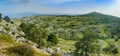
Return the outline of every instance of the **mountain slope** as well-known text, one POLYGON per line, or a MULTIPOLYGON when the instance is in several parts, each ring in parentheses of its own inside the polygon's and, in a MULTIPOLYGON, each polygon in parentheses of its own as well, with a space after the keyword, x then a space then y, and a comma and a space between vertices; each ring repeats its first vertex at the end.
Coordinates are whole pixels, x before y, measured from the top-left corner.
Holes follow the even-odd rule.
MULTIPOLYGON (((120 43, 118 39, 120 39, 120 22, 119 17, 111 16, 112 15, 107 15, 96 12, 92 12, 87 14, 75 16, 63 15, 59 15, 39 16, 29 16, 18 19, 13 19, 12 22, 13 23, 4 21, 0 22, 0 32, 5 32, 5 33, 11 35, 13 39, 18 40, 19 45, 22 41, 22 44, 26 44, 24 43, 30 44, 33 48, 34 49, 39 52, 43 51, 49 53, 50 55, 52 51, 55 52, 57 52, 56 49, 60 49, 58 50, 60 51, 64 50, 62 55, 67 55, 65 56, 72 55, 69 53, 73 53, 76 48, 74 46, 76 42, 80 39, 84 38, 84 31, 92 31, 95 33, 92 35, 96 34, 96 39, 98 39, 98 43, 97 41, 96 43, 101 45, 102 49, 101 49, 102 51, 100 52, 104 53, 103 48, 107 47, 107 46, 112 44, 112 42, 120 43), (58 43, 55 45, 51 42, 55 42, 56 40, 54 39, 55 38, 57 39, 58 43), (19 41, 19 37, 21 41, 20 43, 19 41), (52 48, 47 48, 47 47, 51 47, 52 48), (53 38, 51 38, 49 37, 55 37, 53 38), (22 37, 23 39, 23 40, 21 39, 22 37), (47 41, 49 39, 51 40, 47 41), (10 33, 13 32, 15 33, 10 33), (102 43, 104 42, 105 44, 102 43), (6 28, 7 26, 7 30, 6 28), (43 45, 44 44, 46 45, 43 45), (64 47, 65 46, 67 47, 64 47), (41 49, 38 49, 39 48, 41 49)), ((4 33, 0 33, 3 34, 5 34, 4 33)), ((3 43, 2 46, 4 46, 3 43)), ((115 44, 116 46, 118 45, 116 44, 115 44)), ((120 46, 117 47, 120 48, 120 46)), ((9 45, 8 47, 10 47, 9 45)))
POLYGON ((76 16, 67 16, 61 15, 57 16, 59 15, 55 16, 32 16, 21 18, 23 19, 22 21, 26 23, 32 23, 36 24, 36 25, 47 29, 50 34, 51 32, 57 34, 59 37, 67 39, 74 39, 75 37, 79 37, 74 35, 76 34, 80 34, 81 31, 91 27, 94 28, 96 28, 96 30, 94 29, 92 30, 98 31, 102 31, 102 34, 103 36, 107 36, 107 34, 112 34, 109 32, 110 33, 105 33, 105 31, 103 31, 105 29, 109 29, 107 30, 114 32, 111 30, 114 28, 118 27, 118 26, 120 22, 120 18, 114 16, 102 14, 97 12, 92 12, 87 14, 76 16), (111 29, 107 27, 111 27, 112 29, 111 29), (99 29, 103 29, 101 30, 99 29), (67 32, 67 36, 66 34, 67 32))

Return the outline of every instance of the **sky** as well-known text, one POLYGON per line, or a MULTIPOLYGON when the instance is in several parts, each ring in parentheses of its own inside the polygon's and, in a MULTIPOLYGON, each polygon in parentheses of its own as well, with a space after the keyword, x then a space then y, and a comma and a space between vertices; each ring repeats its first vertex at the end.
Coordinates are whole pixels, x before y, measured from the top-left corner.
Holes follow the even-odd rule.
POLYGON ((116 16, 120 17, 120 0, 0 0, 0 13, 2 13, 4 17, 6 14, 6 16, 10 16, 11 18, 20 17, 35 15, 55 14, 67 14, 72 15, 70 14, 74 15, 85 14, 91 12, 98 12, 102 13, 116 16))

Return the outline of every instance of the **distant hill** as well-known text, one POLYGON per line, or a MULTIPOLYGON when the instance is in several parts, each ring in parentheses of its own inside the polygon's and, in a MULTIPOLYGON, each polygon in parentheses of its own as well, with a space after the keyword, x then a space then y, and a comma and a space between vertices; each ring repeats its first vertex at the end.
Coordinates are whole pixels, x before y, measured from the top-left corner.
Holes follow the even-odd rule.
POLYGON ((96 12, 92 12, 90 13, 81 15, 79 15, 83 17, 83 16, 87 17, 86 16, 92 17, 103 18, 109 18, 120 19, 120 18, 115 16, 109 15, 104 14, 96 12))
POLYGON ((80 15, 78 16, 85 17, 89 17, 98 18, 102 21, 108 23, 112 21, 113 22, 119 22, 120 20, 120 18, 115 16, 103 14, 98 12, 91 12, 91 13, 80 15))

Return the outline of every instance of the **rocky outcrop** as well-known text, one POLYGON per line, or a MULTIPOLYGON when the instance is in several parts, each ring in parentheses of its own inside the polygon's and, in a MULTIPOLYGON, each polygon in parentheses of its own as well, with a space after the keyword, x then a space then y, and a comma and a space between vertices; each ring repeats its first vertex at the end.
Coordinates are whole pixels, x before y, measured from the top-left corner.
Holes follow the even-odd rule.
POLYGON ((21 29, 20 31, 18 26, 20 25, 16 25, 13 20, 13 23, 7 22, 3 20, 4 21, 0 22, 0 34, 7 34, 13 37, 13 39, 17 42, 22 42, 27 40, 21 36, 25 35, 23 31, 22 33, 21 29))

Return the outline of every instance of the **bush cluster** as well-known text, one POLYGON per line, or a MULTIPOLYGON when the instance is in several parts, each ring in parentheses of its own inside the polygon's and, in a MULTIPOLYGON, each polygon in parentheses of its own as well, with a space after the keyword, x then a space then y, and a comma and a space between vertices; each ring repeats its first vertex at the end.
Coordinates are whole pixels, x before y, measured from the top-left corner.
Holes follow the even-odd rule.
POLYGON ((29 45, 21 44, 23 45, 18 45, 8 48, 7 52, 9 53, 7 54, 12 54, 14 56, 35 56, 35 52, 36 53, 34 49, 30 46, 29 45))

